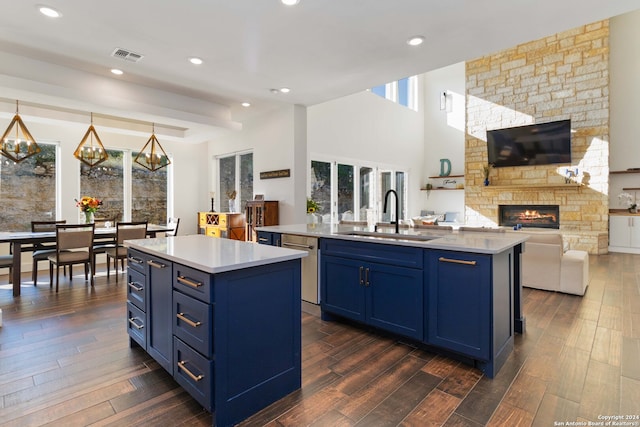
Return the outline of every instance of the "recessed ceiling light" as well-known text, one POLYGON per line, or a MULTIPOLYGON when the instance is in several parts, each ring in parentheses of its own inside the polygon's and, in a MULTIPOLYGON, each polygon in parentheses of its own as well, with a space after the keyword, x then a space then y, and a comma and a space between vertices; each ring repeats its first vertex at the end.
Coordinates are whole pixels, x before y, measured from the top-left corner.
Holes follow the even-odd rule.
POLYGON ((55 18, 62 17, 61 13, 54 9, 48 6, 40 5, 38 6, 37 6, 40 13, 48 17, 55 18))
POLYGON ((197 57, 190 57, 188 61, 195 65, 199 65, 203 64, 203 60, 201 58, 197 57))
POLYGON ((426 39, 422 36, 413 36, 407 40, 407 44, 408 44, 411 46, 418 46, 422 44, 425 40, 426 39))
POLYGON ((281 0, 282 4, 289 6, 297 5, 298 4, 300 0, 281 0))
POLYGON ((122 75, 123 73, 123 71, 119 69, 113 68, 115 69, 111 69, 111 73, 115 74, 116 75, 122 75))
POLYGON ((280 87, 280 92, 283 93, 289 93, 290 91, 290 89, 286 87, 282 87, 281 89, 280 87))
POLYGON ((246 108, 246 107, 250 107, 252 105, 248 102, 242 102, 242 104, 241 105, 246 108))

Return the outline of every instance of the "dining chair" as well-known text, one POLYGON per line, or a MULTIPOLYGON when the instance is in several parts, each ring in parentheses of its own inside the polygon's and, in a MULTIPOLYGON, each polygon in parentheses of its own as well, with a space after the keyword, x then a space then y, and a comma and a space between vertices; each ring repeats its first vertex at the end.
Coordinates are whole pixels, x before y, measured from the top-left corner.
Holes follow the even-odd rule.
MULTIPOLYGON (((30 248, 32 252, 32 280, 35 287, 37 285, 38 267, 38 262, 43 261, 47 261, 49 256, 56 252, 56 243, 34 243, 30 248)), ((66 220, 60 220, 56 221, 31 221, 31 232, 52 232, 56 231, 56 226, 62 224, 66 224, 66 220)), ((64 267, 64 272, 66 275, 66 264, 64 267)))
MULTIPOLYGON (((94 236, 92 267, 94 272, 97 270, 95 268, 96 264, 96 256, 100 254, 105 254, 107 249, 115 247, 116 243, 116 238, 112 234, 112 237, 100 236, 94 236)), ((115 227, 116 222, 115 217, 94 217, 94 223, 96 229, 101 228, 106 228, 106 225, 110 225, 111 227, 115 227)))
MULTIPOLYGON (((68 265, 70 268, 70 280, 72 280, 72 265, 77 264, 84 264, 85 274, 85 281, 88 280, 89 269, 92 268, 92 251, 95 224, 86 224, 70 225, 62 224, 56 226, 56 249, 54 254, 48 256, 50 273, 50 287, 52 286, 53 280, 53 266, 56 265, 56 292, 58 292, 59 284, 59 272, 60 266, 68 265)), ((91 286, 94 286, 94 272, 92 269, 91 274, 91 286)))
POLYGON ((124 240, 143 239, 146 237, 147 227, 147 221, 141 221, 137 222, 118 222, 116 225, 116 246, 106 250, 107 262, 107 277, 109 280, 110 274, 110 260, 114 259, 114 264, 116 279, 116 284, 118 281, 118 260, 121 260, 122 268, 124 272, 124 260, 127 256, 127 249, 123 244, 124 240))
POLYGON ((165 232, 165 236, 177 236, 179 224, 180 222, 180 218, 169 218, 168 221, 168 225, 173 224, 175 225, 172 231, 169 231, 165 232))

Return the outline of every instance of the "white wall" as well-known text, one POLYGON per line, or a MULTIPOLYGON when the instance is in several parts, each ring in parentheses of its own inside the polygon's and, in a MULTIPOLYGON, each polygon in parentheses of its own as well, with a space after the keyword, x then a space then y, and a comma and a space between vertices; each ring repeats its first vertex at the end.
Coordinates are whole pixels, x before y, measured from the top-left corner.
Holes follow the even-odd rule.
MULTIPOLYGON (((314 106, 308 108, 308 149, 309 157, 320 156, 324 159, 364 161, 369 165, 405 170, 409 173, 408 188, 408 211, 410 216, 418 215, 422 206, 418 201, 420 197, 420 186, 422 182, 422 159, 424 150, 423 127, 423 114, 392 102, 370 92, 363 92, 314 106)), ((419 109, 423 108, 420 101, 419 109)))
POLYGON ((305 186, 299 183, 306 183, 306 108, 301 106, 287 106, 280 109, 272 111, 250 121, 244 123, 241 131, 229 132, 209 143, 209 189, 204 189, 206 198, 209 191, 216 188, 217 166, 216 156, 226 155, 247 150, 253 150, 254 194, 263 194, 266 200, 279 200, 279 224, 304 223, 305 208, 305 186), (260 179, 260 172, 276 170, 291 169, 291 176, 287 178, 260 179))
MULTIPOLYGON (((610 170, 614 171, 640 167, 640 150, 638 140, 640 133, 640 99, 638 95, 640 91, 640 54, 637 48, 640 44, 640 11, 636 11, 615 17, 610 20, 610 136, 610 170)), ((617 197, 622 191, 623 187, 640 187, 640 174, 628 174, 624 175, 610 175, 609 202, 611 208, 624 208, 617 197)))
MULTIPOLYGON (((451 163, 451 175, 464 175, 465 161, 465 63, 463 62, 423 74, 425 106, 424 110, 425 120, 425 150, 423 167, 422 188, 429 182, 436 186, 442 184, 442 180, 429 180, 428 176, 439 176, 441 171, 441 164, 440 159, 448 159, 451 163), (443 92, 446 92, 451 103, 450 111, 440 109, 440 99, 443 92)), ((437 213, 452 212, 464 213, 464 191, 443 191, 434 190, 421 192, 423 208, 437 213)), ((459 178, 453 178, 457 181, 463 181, 459 178)))

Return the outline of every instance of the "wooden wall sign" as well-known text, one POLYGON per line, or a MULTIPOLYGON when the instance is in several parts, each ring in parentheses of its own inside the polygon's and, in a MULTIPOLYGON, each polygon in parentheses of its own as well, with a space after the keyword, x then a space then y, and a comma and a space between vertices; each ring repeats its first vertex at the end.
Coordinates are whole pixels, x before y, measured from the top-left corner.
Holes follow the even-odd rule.
POLYGON ((281 169, 283 170, 279 170, 260 172, 260 179, 268 179, 279 178, 290 177, 290 169, 281 169))

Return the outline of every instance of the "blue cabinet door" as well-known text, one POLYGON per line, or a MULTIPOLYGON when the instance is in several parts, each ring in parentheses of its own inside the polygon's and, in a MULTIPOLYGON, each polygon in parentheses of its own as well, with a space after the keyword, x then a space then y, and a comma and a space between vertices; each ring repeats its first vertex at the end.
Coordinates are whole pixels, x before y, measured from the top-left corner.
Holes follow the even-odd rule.
POLYGON ((372 325, 388 331, 396 333, 423 341, 423 271, 419 270, 374 263, 365 264, 366 310, 367 322, 372 325))
POLYGON ((326 255, 322 256, 321 267, 322 286, 321 287, 321 305, 322 309, 334 314, 364 322, 365 320, 365 271, 363 263, 357 260, 326 255))
POLYGON ((488 361, 491 357, 491 332, 492 328, 491 309, 491 256, 479 254, 435 250, 426 252, 428 285, 429 292, 428 299, 425 303, 428 308, 427 320, 428 326, 428 343, 479 359, 488 361))
POLYGON ((150 257, 147 261, 147 278, 148 306, 147 318, 148 332, 147 351, 164 369, 173 375, 173 344, 172 327, 175 316, 172 303, 173 284, 172 263, 168 261, 150 257))

